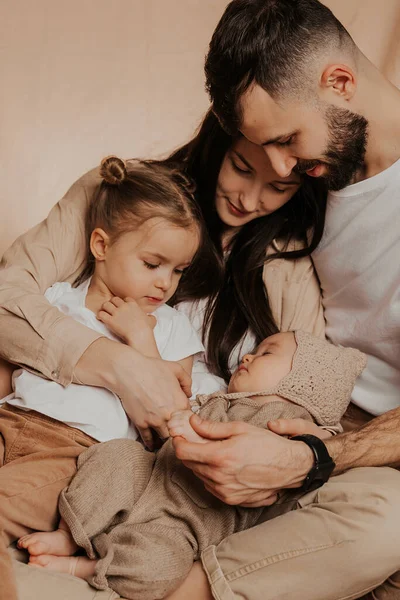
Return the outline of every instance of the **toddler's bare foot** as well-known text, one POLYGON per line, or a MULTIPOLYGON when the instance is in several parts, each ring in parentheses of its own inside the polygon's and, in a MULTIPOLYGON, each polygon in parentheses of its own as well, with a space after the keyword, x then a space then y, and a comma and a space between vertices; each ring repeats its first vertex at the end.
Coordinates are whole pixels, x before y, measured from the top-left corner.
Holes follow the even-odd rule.
POLYGON ((77 551, 78 547, 75 543, 69 531, 62 529, 57 529, 56 531, 50 532, 37 532, 24 536, 18 540, 17 546, 27 550, 31 556, 45 555, 64 556, 72 556, 77 551))
POLYGON ((39 556, 31 556, 29 562, 30 565, 45 568, 52 571, 69 574, 82 579, 86 579, 94 574, 97 560, 92 560, 86 557, 65 557, 43 554, 39 556))
POLYGON ((208 441, 197 434, 193 429, 190 423, 190 418, 194 413, 190 410, 181 410, 183 411, 178 411, 172 414, 171 418, 167 425, 170 433, 171 437, 177 437, 179 436, 184 438, 190 442, 200 443, 204 443, 208 441))

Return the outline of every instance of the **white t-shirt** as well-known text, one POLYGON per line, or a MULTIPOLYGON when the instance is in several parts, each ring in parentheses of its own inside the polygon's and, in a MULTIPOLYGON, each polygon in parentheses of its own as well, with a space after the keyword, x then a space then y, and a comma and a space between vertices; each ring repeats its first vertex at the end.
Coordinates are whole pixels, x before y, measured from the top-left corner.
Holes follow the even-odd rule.
MULTIPOLYGON (((117 396, 108 390, 102 388, 71 384, 65 388, 58 383, 41 378, 24 369, 14 372, 13 382, 14 394, 6 398, 8 403, 23 409, 31 409, 51 417, 83 431, 99 441, 105 441, 118 438, 127 438, 136 439, 138 435, 136 429, 128 418, 117 396)), ((176 361, 203 352, 204 348, 195 330, 187 317, 167 305, 163 305, 155 310, 153 314, 157 321, 153 331, 160 356, 166 360, 176 361)), ((76 320, 114 340, 118 340, 102 322, 98 321, 94 313, 85 306, 85 301, 90 279, 74 289, 69 283, 57 283, 47 290, 45 295, 49 302, 76 320)))
POLYGON ((352 398, 354 403, 375 416, 400 406, 400 159, 389 168, 373 177, 329 194, 324 234, 320 245, 312 255, 321 284, 327 329, 327 335, 332 343, 356 347, 368 355, 367 367, 357 381, 352 398))

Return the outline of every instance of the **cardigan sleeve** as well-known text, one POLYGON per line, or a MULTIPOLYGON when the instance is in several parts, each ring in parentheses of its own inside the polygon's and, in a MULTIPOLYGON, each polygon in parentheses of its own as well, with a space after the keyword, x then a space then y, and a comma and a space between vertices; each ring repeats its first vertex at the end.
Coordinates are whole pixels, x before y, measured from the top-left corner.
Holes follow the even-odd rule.
MULTIPOLYGON (((266 262, 263 271, 263 279, 274 319, 280 331, 303 330, 321 338, 325 338, 325 325, 320 286, 311 258, 307 256, 296 260, 276 259, 266 262)), ((299 242, 294 242, 289 250, 299 249, 299 242)), ((267 254, 272 253, 274 249, 268 249, 267 254)))
POLYGON ((79 179, 53 208, 44 221, 17 239, 5 253, 0 265, 0 353, 3 358, 64 385, 68 385, 72 381, 74 368, 84 351, 102 335, 84 326, 51 305, 44 296, 45 290, 57 281, 73 281, 81 270, 85 261, 85 217, 87 208, 96 188, 100 182, 97 168, 79 179))

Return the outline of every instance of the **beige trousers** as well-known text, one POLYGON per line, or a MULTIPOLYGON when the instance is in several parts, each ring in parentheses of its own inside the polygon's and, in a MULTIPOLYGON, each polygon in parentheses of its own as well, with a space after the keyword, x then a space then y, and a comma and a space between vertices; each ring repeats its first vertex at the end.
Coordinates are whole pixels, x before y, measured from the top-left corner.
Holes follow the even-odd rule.
MULTIPOLYGON (((266 509, 263 516, 265 520, 254 528, 229 537, 216 546, 212 546, 204 551, 202 559, 215 598, 219 600, 233 599, 238 600, 349 600, 353 598, 392 600, 400 598, 399 589, 395 587, 396 576, 390 581, 383 582, 400 567, 400 520, 398 516, 398 500, 400 496, 400 473, 390 468, 365 468, 353 470, 332 479, 321 489, 310 493, 294 502, 266 509), (378 589, 364 598, 365 594, 378 586, 378 589)), ((17 579, 20 591, 19 600, 53 600, 57 598, 64 600, 89 600, 106 597, 107 592, 94 590, 81 580, 17 564, 17 579)), ((352 426, 357 424, 351 416, 352 426)))
MULTIPOLYGON (((349 600, 355 598, 366 600, 400 600, 400 559, 399 543, 400 537, 400 520, 398 516, 398 504, 400 496, 400 474, 397 470, 382 467, 354 469, 331 479, 321 488, 298 498, 297 502, 267 508, 263 516, 264 522, 251 529, 228 537, 217 546, 211 546, 202 553, 202 560, 215 600, 349 600)), ((346 431, 365 424, 373 417, 351 404, 342 423, 346 431)))
POLYGON ((80 453, 96 443, 94 439, 78 430, 33 411, 23 411, 7 405, 0 409, 0 600, 17 600, 17 591, 7 546, 20 537, 34 530, 50 531, 55 528, 59 520, 58 505, 58 495, 68 485, 76 470, 76 460, 80 453))
POLYGON ((226 538, 219 545, 207 548, 202 555, 202 561, 215 599, 222 600, 340 600, 358 598, 381 584, 400 567, 400 520, 398 516, 398 501, 400 497, 400 473, 390 468, 359 468, 330 479, 323 487, 298 499, 296 505, 287 505, 288 512, 277 515, 279 508, 285 510, 285 505, 272 507, 264 513, 266 521, 253 528, 226 538))

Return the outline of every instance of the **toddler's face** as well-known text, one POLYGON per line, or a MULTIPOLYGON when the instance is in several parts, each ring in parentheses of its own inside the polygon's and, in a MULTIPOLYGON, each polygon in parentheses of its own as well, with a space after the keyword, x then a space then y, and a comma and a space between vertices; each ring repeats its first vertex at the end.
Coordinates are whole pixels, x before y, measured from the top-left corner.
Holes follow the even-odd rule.
POLYGON ((170 299, 176 290, 183 272, 190 264, 198 248, 199 242, 199 235, 195 228, 191 229, 185 229, 161 218, 152 218, 143 223, 135 231, 124 233, 113 243, 106 247, 103 261, 95 266, 99 275, 113 295, 123 298, 132 297, 146 313, 150 313, 170 299))
POLYGON ((273 335, 263 340, 253 354, 248 354, 244 355, 238 368, 233 374, 230 380, 228 388, 228 392, 259 392, 276 386, 284 377, 290 373, 292 366, 292 362, 297 346, 293 332, 286 332, 273 335))

